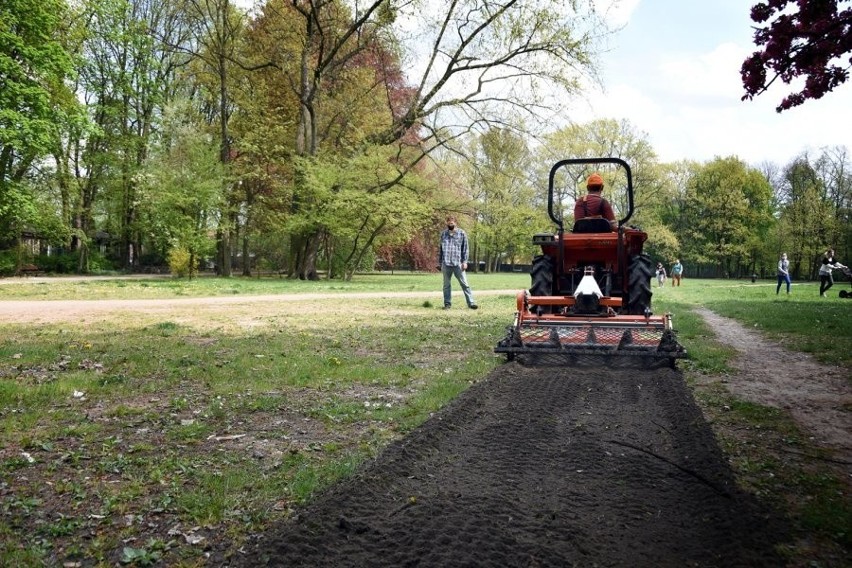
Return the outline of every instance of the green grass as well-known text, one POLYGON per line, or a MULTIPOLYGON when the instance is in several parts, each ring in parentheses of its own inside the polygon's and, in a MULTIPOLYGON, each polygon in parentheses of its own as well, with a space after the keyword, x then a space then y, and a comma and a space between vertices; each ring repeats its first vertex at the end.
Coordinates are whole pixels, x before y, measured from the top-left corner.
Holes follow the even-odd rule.
MULTIPOLYGON (((190 561, 201 549, 159 542, 141 526, 111 525, 99 516, 142 515, 185 526, 208 525, 237 542, 273 523, 378 452, 389 441, 405 434, 505 360, 491 352, 516 310, 514 293, 478 295, 479 310, 441 310, 439 274, 358 275, 353 282, 305 282, 280 279, 204 278, 190 281, 126 279, 79 282, 52 279, 47 283, 0 284, 0 307, 3 300, 160 298, 313 293, 377 292, 377 297, 238 305, 218 314, 178 312, 161 315, 105 317, 95 325, 85 321, 50 324, 0 324, 0 478, 16 496, 0 508, 0 541, 20 540, 19 545, 0 544, 0 565, 60 564, 93 557, 103 564, 190 561), (390 298, 383 294, 396 291, 418 293, 414 297, 390 298), (132 550, 122 550, 132 536, 132 550)), ((680 288, 653 288, 655 313, 673 312, 675 326, 691 357, 679 365, 689 372, 712 376, 727 372, 734 351, 718 343, 695 309, 701 305, 826 361, 849 367, 852 350, 852 301, 818 297, 816 285, 796 285, 792 296, 775 297, 774 284, 687 279, 680 288)), ((767 472, 783 473, 787 486, 812 495, 801 515, 803 525, 825 534, 844 515, 836 487, 823 471, 787 471, 777 458, 759 453, 760 439, 722 441, 735 463, 757 491, 770 495, 781 490, 765 481, 767 472)), ((746 424, 750 433, 775 432, 796 449, 807 443, 780 411, 737 400, 718 383, 695 391, 703 407, 734 424, 746 424)), ((530 279, 524 274, 468 275, 474 291, 525 289, 530 279)))
MULTIPOLYGON (((424 308, 422 298, 381 299, 378 313, 375 299, 311 301, 309 310, 289 302, 280 308, 287 313, 264 316, 251 332, 207 322, 203 317, 190 321, 170 316, 108 318, 98 324, 3 325, 0 338, 0 477, 13 481, 18 499, 3 516, 28 523, 5 528, 24 535, 21 547, 0 549, 0 564, 61 564, 74 558, 55 556, 60 548, 116 563, 123 561, 121 542, 133 535, 135 563, 150 561, 148 551, 171 557, 200 553, 184 546, 168 550, 143 546, 150 538, 142 527, 97 528, 103 538, 80 541, 79 533, 94 530, 89 515, 122 518, 127 515, 152 515, 188 526, 213 524, 237 541, 283 515, 378 452, 387 442, 410 430, 503 360, 490 352, 511 316, 512 296, 506 295, 477 311, 424 308), (68 519, 59 521, 49 511, 62 510, 68 519)), ((255 316, 251 305, 233 318, 255 316)))
POLYGON ((721 280, 696 280, 686 279, 681 287, 653 288, 655 311, 670 310, 675 314, 675 326, 679 331, 679 336, 689 349, 691 357, 701 365, 707 364, 711 368, 722 369, 719 365, 708 360, 719 358, 715 355, 706 351, 705 339, 711 335, 708 330, 702 330, 702 324, 691 322, 689 312, 692 306, 702 306, 724 316, 735 319, 752 329, 780 342, 790 349, 813 354, 819 360, 844 366, 852 365, 852 300, 838 298, 837 293, 842 286, 839 282, 830 292, 830 297, 820 298, 818 292, 818 283, 794 283, 792 295, 788 296, 782 291, 780 296, 775 296, 775 282, 760 282, 721 280))
POLYGON ((793 565, 833 565, 829 559, 844 557, 852 547, 852 532, 848 531, 852 517, 844 469, 828 467, 835 462, 830 452, 811 445, 808 433, 804 433, 785 410, 738 399, 730 394, 719 381, 700 388, 694 388, 696 399, 713 427, 720 445, 737 476, 738 484, 762 501, 787 514, 788 520, 800 536, 800 542, 791 542, 785 545, 789 557, 799 559, 793 565))

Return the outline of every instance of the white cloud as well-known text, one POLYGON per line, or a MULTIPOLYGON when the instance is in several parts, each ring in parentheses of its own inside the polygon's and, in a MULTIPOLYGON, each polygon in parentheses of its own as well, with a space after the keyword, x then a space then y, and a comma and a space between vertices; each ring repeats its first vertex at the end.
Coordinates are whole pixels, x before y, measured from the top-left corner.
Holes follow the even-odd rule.
POLYGON ((668 87, 673 93, 704 98, 712 97, 731 98, 739 98, 742 89, 739 72, 739 67, 747 55, 746 51, 732 43, 726 43, 720 45, 711 52, 703 54, 680 54, 664 56, 659 65, 660 83, 668 87))
POLYGON ((595 118, 626 118, 639 130, 646 132, 652 145, 664 162, 685 159, 706 161, 718 156, 736 155, 750 164, 771 161, 784 164, 805 150, 815 151, 824 146, 852 146, 852 85, 844 85, 819 100, 809 100, 803 105, 779 114, 774 109, 786 93, 794 89, 781 83, 751 101, 741 101, 743 91, 738 68, 751 49, 727 41, 704 53, 681 53, 660 55, 637 72, 621 76, 611 73, 607 74, 604 92, 591 94, 575 115, 584 120, 595 118))

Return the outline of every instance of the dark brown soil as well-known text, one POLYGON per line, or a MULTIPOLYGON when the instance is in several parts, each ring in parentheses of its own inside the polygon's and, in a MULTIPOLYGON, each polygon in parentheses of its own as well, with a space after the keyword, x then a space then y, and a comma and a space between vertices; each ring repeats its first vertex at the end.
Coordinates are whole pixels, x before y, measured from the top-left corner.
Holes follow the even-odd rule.
POLYGON ((526 368, 514 363, 501 366, 404 439, 393 444, 355 476, 331 488, 286 523, 258 537, 227 563, 234 566, 776 566, 785 564, 773 549, 787 532, 778 520, 736 487, 732 475, 680 372, 671 370, 639 371, 604 369, 526 368))

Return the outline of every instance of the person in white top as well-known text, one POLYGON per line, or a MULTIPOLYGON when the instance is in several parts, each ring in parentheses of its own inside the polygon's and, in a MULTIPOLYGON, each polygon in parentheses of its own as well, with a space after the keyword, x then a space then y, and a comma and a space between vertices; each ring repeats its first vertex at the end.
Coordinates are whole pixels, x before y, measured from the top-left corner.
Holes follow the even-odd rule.
POLYGON ((846 268, 846 266, 838 262, 835 258, 835 253, 834 249, 830 249, 824 254, 821 266, 819 270, 820 282, 820 296, 825 297, 827 292, 833 285, 832 269, 837 269, 846 268))

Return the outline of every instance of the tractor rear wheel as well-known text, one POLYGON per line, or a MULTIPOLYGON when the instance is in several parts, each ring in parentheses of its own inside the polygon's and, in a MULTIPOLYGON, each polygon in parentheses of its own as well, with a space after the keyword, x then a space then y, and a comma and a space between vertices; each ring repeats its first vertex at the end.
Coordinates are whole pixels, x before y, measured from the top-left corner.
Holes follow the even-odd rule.
POLYGON ((531 270, 531 279, 530 296, 549 296, 553 295, 553 261, 549 256, 543 255, 538 255, 533 260, 531 270))
MULTIPOLYGON (((546 255, 538 255, 533 260, 530 273, 531 279, 530 296, 549 296, 553 295, 554 263, 552 258, 546 255)), ((538 306, 539 313, 549 313, 551 310, 551 306, 538 306)))
POLYGON ((646 310, 650 310, 652 293, 651 288, 651 280, 653 273, 652 261, 648 255, 643 253, 632 257, 629 265, 628 296, 627 313, 630 315, 644 315, 646 310))

